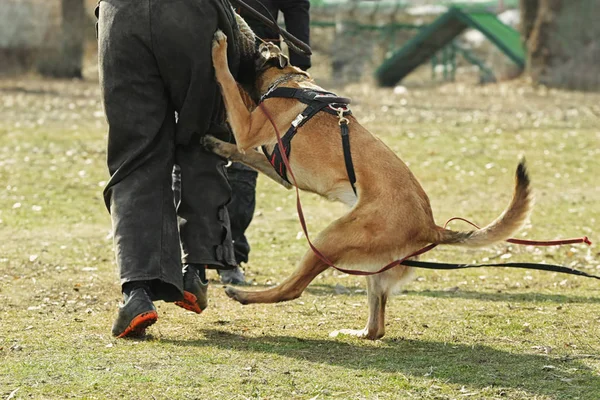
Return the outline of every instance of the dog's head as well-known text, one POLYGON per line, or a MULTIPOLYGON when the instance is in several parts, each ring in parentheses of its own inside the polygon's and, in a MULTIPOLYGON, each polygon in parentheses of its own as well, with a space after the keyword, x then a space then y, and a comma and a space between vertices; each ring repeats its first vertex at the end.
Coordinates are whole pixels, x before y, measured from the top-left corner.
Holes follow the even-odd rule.
POLYGON ((257 71, 261 71, 266 69, 270 67, 276 67, 280 69, 283 69, 289 65, 289 61, 288 57, 284 54, 278 46, 270 42, 263 42, 259 45, 257 53, 256 66, 257 71))
POLYGON ((283 75, 303 75, 310 80, 310 75, 305 71, 290 64, 288 57, 282 51, 278 46, 270 42, 261 42, 253 54, 253 61, 254 65, 250 67, 251 63, 249 58, 240 70, 236 78, 246 92, 250 95, 254 102, 258 103, 259 99, 265 89, 264 85, 270 84, 272 80, 283 75))

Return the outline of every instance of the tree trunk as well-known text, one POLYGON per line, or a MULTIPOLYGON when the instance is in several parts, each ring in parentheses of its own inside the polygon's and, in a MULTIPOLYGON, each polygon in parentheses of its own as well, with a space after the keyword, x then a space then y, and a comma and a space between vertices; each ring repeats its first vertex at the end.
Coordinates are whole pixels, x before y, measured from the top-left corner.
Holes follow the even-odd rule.
POLYGON ((57 51, 49 53, 38 62, 38 70, 42 75, 63 78, 82 78, 82 69, 85 39, 85 26, 86 22, 85 5, 85 0, 61 0, 61 12, 62 18, 60 40, 60 45, 57 51))
POLYGON ((522 30, 527 48, 527 71, 534 83, 555 87, 580 90, 600 90, 600 73, 598 67, 600 63, 600 26, 597 22, 600 18, 600 9, 597 5, 597 0, 521 0, 522 30))
POLYGON ((560 33, 558 27, 558 19, 562 5, 563 0, 540 0, 538 10, 537 16, 527 41, 528 49, 528 61, 529 72, 532 78, 536 82, 540 82, 544 80, 544 76, 548 75, 552 66, 554 59, 562 57, 560 53, 561 49, 556 46, 557 37, 560 33))
POLYGON ((523 40, 524 43, 527 44, 531 35, 538 14, 539 4, 539 0, 520 0, 521 22, 520 26, 523 40))

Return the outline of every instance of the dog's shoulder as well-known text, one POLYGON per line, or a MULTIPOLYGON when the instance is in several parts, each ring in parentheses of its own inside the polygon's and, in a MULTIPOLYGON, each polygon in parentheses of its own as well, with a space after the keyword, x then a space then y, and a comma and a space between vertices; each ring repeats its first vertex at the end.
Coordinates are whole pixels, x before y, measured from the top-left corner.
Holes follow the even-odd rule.
POLYGON ((298 88, 305 89, 309 89, 313 90, 324 91, 324 89, 316 84, 312 79, 308 80, 299 80, 292 83, 295 83, 298 88))

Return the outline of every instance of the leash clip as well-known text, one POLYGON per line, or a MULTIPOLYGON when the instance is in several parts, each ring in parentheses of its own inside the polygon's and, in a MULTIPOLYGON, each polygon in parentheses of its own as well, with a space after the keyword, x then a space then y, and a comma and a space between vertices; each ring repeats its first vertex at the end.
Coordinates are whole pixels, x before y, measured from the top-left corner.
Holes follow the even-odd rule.
POLYGON ((349 120, 343 114, 349 111, 346 105, 339 107, 334 107, 330 104, 328 107, 337 112, 338 117, 339 119, 338 124, 340 125, 349 123, 349 120))

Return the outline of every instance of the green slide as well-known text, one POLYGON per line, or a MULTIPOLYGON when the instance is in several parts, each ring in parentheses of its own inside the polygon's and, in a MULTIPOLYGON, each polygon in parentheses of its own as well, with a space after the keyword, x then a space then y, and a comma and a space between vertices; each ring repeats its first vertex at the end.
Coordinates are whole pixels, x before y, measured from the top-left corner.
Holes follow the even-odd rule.
POLYGON ((519 32, 501 22, 494 14, 483 12, 466 13, 457 8, 451 8, 448 12, 423 29, 405 45, 398 50, 379 67, 375 74, 379 84, 383 86, 394 86, 406 76, 420 65, 426 62, 440 50, 450 43, 467 28, 477 29, 483 34, 514 62, 523 69, 525 65, 525 52, 521 40, 519 32))

